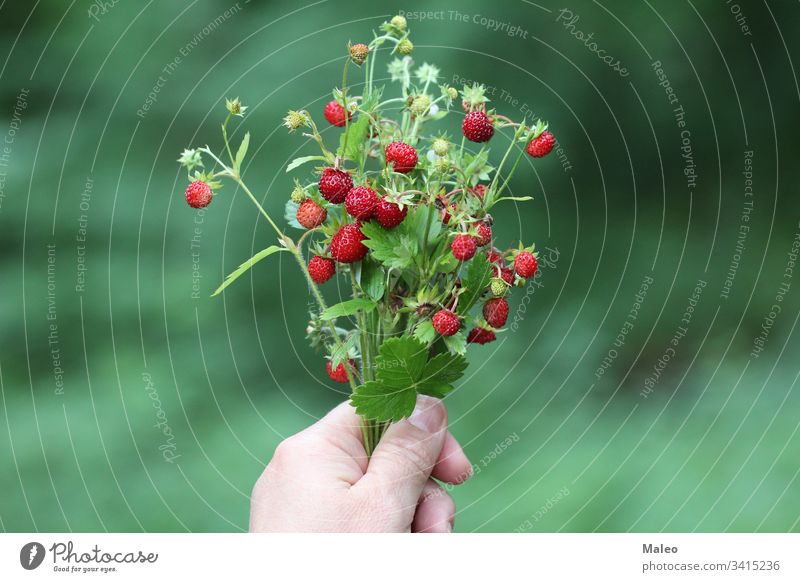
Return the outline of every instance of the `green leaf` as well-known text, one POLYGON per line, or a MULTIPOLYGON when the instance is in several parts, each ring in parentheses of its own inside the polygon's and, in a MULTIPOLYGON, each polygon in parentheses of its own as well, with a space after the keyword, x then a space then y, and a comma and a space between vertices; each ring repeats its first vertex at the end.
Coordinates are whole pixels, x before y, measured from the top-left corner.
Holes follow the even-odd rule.
POLYGON ((417 386, 417 390, 419 393, 441 398, 453 389, 452 383, 459 379, 463 374, 467 364, 466 360, 463 355, 454 355, 447 353, 441 353, 436 356, 427 362, 417 386))
POLYGON ((367 132, 369 124, 369 116, 361 115, 353 122, 348 124, 347 130, 341 134, 338 155, 353 160, 357 160, 361 153, 361 148, 367 136, 367 132), (347 152, 343 151, 346 136, 347 144, 347 152))
POLYGON ((328 321, 339 317, 350 316, 361 310, 366 311, 371 311, 376 307, 376 303, 372 299, 364 298, 356 298, 329 307, 321 314, 320 318, 324 321, 328 321))
POLYGON ((243 162, 248 150, 250 139, 250 134, 248 131, 244 136, 235 156, 234 167, 234 171, 238 174, 240 170, 242 162, 243 162))
POLYGON ((390 386, 378 381, 370 381, 358 387, 351 397, 351 401, 359 415, 366 418, 383 422, 390 421, 396 421, 411 415, 416 403, 416 391, 411 387, 401 388, 403 387, 390 386))
POLYGON ((404 269, 411 265, 418 252, 416 241, 406 234, 403 225, 391 230, 385 229, 375 223, 364 223, 361 228, 362 233, 368 238, 362 243, 372 250, 371 257, 383 263, 386 267, 404 269))
POLYGON ((507 197, 502 197, 498 199, 495 203, 499 203, 499 202, 504 200, 515 201, 526 201, 533 200, 533 196, 523 196, 519 197, 505 196, 507 197))
POLYGON ((311 161, 326 161, 325 157, 321 156, 302 156, 304 157, 299 157, 290 162, 286 169, 287 173, 302 165, 311 161))
POLYGON ((416 339, 426 344, 430 344, 436 337, 436 332, 430 319, 425 319, 427 320, 420 321, 415 327, 413 334, 416 339))
POLYGON ((466 275, 462 279, 462 288, 465 289, 459 299, 458 312, 461 316, 467 314, 472 307, 484 292, 489 284, 492 276, 492 268, 484 253, 477 253, 470 261, 467 267, 466 275))
POLYGON ((235 270, 227 276, 223 282, 212 295, 213 297, 218 295, 227 287, 259 261, 272 254, 277 252, 286 251, 286 248, 273 245, 261 251, 243 263, 235 270))
POLYGON ((388 386, 413 388, 420 376, 427 361, 428 355, 427 347, 410 336, 403 336, 386 340, 381 346, 375 363, 377 379, 388 386))
POLYGON ((365 260, 361 262, 362 267, 361 280, 361 287, 370 298, 377 302, 383 297, 385 290, 385 274, 383 268, 372 260, 365 260))
POLYGON ((451 336, 443 338, 445 344, 451 354, 457 354, 463 356, 466 352, 467 344, 465 335, 463 332, 459 332, 451 336))
POLYGON ((287 223, 291 226, 295 228, 303 230, 308 230, 300 224, 297 220, 296 216, 299 205, 290 199, 286 201, 284 217, 287 223))

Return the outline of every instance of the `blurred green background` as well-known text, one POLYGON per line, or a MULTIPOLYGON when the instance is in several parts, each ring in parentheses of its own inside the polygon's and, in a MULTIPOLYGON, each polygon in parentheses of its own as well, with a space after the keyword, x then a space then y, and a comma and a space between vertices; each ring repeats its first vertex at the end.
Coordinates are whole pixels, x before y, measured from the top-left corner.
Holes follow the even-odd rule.
MULTIPOLYGON (((345 43, 370 38, 370 30, 401 9, 408 14, 417 63, 435 62, 452 85, 476 79, 494 88, 493 106, 517 120, 530 110, 548 120, 564 152, 523 166, 512 182, 515 195, 534 195, 535 202, 496 209, 495 232, 503 243, 532 239, 549 259, 534 287, 513 295, 518 324, 489 346, 470 348, 468 374, 446 401, 453 431, 477 466, 476 477, 452 492, 459 508, 456 531, 800 531, 800 399, 797 326, 800 286, 792 252, 800 227, 798 186, 798 7, 796 3, 573 2, 568 6, 512 0, 500 2, 234 1, 63 2, 0 2, 0 290, 0 423, 0 527, 7 531, 237 531, 247 528, 249 491, 280 439, 303 428, 347 396, 325 376, 322 358, 305 345, 308 290, 289 259, 264 262, 217 299, 207 298, 226 273, 273 239, 244 195, 228 187, 203 214, 191 211, 182 200, 185 178, 174 161, 185 146, 218 145, 225 97, 239 96, 250 108, 242 125, 254 135, 248 181, 278 217, 292 185, 284 164, 311 146, 280 126, 286 109, 308 107, 318 118, 340 76, 345 43), (624 76, 600 59, 607 55, 626 69, 624 76), (193 297, 193 274, 199 274, 199 298, 193 297), (443 11, 422 20, 417 10, 443 11)), ((461 116, 458 112, 440 125, 455 134, 461 116)))

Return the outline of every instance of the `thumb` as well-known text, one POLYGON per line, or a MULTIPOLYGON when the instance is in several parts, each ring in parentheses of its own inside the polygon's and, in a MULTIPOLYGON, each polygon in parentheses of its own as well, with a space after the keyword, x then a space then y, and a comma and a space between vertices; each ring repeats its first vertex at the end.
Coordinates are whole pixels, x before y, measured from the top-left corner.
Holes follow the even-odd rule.
POLYGON ((383 494, 398 500, 403 509, 409 509, 413 512, 418 502, 423 489, 441 452, 447 431, 447 413, 441 401, 435 398, 419 395, 417 399, 416 408, 410 417, 390 426, 379 442, 370 460, 366 478, 373 486, 384 489, 383 494))

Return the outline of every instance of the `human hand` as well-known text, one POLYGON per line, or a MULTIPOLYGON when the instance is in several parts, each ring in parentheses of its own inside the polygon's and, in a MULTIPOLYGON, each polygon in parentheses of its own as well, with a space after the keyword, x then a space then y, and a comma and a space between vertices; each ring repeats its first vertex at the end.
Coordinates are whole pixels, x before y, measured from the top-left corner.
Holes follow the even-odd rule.
POLYGON ((460 484, 472 475, 471 465, 458 443, 447 429, 447 414, 441 400, 419 395, 413 416, 390 426, 380 441, 371 458, 367 459, 361 440, 360 419, 347 401, 336 407, 317 423, 280 443, 254 488, 251 499, 250 532, 423 532, 442 533, 452 531, 456 509, 453 500, 431 477, 450 484, 460 484))

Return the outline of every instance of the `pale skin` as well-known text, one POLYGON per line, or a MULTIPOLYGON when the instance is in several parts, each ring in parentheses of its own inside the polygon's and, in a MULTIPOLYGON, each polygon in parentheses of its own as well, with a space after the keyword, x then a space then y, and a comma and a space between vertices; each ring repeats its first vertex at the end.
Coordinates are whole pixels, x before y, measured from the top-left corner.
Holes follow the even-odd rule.
POLYGON ((280 443, 271 460, 255 485, 251 499, 250 532, 403 532, 452 533, 455 517, 455 505, 451 497, 434 479, 450 484, 460 484, 472 475, 471 465, 459 444, 448 430, 446 409, 439 399, 420 396, 412 416, 390 426, 368 461, 362 444, 358 416, 348 403, 342 403, 315 424, 280 443))

